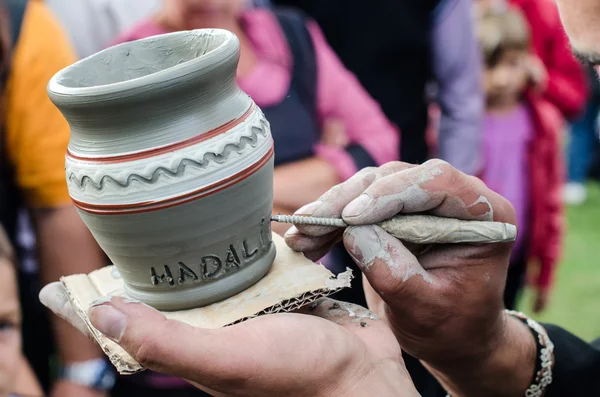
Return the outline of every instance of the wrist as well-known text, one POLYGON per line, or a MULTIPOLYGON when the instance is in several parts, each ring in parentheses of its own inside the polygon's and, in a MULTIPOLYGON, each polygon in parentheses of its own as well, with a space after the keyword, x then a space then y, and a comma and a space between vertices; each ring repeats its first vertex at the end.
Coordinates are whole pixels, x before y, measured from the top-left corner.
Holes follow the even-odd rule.
POLYGON ((60 379, 66 381, 102 392, 112 390, 116 381, 116 376, 109 363, 102 359, 92 359, 86 361, 69 363, 61 366, 60 379))
POLYGON ((387 363, 373 368, 366 374, 362 376, 354 376, 350 379, 346 378, 338 383, 339 389, 334 392, 330 390, 323 394, 323 397, 361 397, 371 395, 386 397, 396 397, 400 395, 403 397, 415 397, 420 396, 413 383, 409 373, 403 363, 397 363, 387 363))
POLYGON ((438 368, 425 364, 453 397, 479 395, 494 397, 509 397, 524 395, 525 391, 531 383, 535 370, 537 350, 535 340, 527 325, 506 313, 503 313, 503 327, 499 333, 497 341, 487 355, 482 357, 476 362, 444 368, 438 368))

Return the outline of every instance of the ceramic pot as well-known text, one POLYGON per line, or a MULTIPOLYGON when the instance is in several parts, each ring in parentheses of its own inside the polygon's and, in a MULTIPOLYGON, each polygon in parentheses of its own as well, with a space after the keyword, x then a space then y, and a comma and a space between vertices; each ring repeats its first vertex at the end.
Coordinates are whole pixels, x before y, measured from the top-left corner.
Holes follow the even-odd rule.
POLYGON ((273 143, 268 122, 261 111, 236 83, 236 70, 239 57, 239 41, 235 35, 225 30, 210 29, 167 34, 115 46, 76 63, 55 75, 48 85, 49 96, 71 125, 71 137, 66 158, 66 172, 69 192, 83 220, 99 244, 119 270, 129 296, 162 310, 177 310, 206 305, 237 294, 258 281, 268 272, 276 255, 270 229, 273 193, 273 143))

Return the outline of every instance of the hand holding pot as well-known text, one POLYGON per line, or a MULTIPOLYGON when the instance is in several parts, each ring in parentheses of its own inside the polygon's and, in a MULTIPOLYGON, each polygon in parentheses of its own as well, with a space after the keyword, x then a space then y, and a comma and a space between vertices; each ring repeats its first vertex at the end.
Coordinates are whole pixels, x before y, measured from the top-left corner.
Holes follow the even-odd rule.
MULTIPOLYGON (((234 326, 213 330, 195 328, 180 322, 166 319, 161 313, 143 304, 115 298, 108 302, 104 301, 90 308, 90 319, 95 327, 122 346, 132 357, 149 369, 185 379, 214 396, 255 396, 276 395, 318 397, 364 396, 370 394, 385 396, 418 396, 402 360, 400 348, 389 328, 372 313, 358 306, 326 299, 304 309, 303 314, 280 314, 263 316, 234 326)), ((61 284, 55 283, 46 287, 39 297, 45 305, 83 331, 80 319, 69 304, 61 284)))
MULTIPOLYGON (((512 244, 408 246, 373 224, 400 214, 422 213, 467 220, 491 220, 516 224, 515 213, 509 202, 489 189, 478 179, 464 174, 442 161, 432 160, 418 167, 402 163, 391 163, 379 168, 363 170, 350 180, 332 189, 319 200, 299 210, 298 214, 322 217, 341 217, 351 226, 341 235, 339 230, 310 226, 298 226, 286 233, 286 241, 293 249, 307 253, 311 257, 320 257, 335 242, 342 238, 347 249, 363 272, 372 288, 367 287, 368 306, 388 322, 403 349, 425 362, 433 372, 446 378, 460 379, 490 368, 507 357, 498 358, 507 336, 516 334, 529 347, 532 340, 526 329, 504 315, 502 298, 512 244)), ((474 381, 469 388, 454 387, 462 395, 484 395, 474 381)), ((524 386, 518 381, 513 382, 518 393, 522 392, 531 378, 531 374, 525 371, 524 386)), ((482 377, 490 381, 496 377, 482 377)), ((452 391, 454 386, 445 384, 452 391)), ((521 346, 512 342, 510 346, 521 346)))

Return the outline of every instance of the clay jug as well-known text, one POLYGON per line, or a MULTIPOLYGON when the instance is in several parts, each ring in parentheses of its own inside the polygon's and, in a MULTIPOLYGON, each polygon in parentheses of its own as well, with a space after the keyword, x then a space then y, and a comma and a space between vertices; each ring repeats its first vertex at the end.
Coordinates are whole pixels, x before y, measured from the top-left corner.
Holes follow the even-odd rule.
POLYGON ((261 111, 236 83, 236 70, 239 57, 239 41, 233 33, 224 30, 208 29, 167 34, 114 46, 76 63, 56 74, 48 84, 49 96, 71 125, 71 135, 66 160, 66 174, 69 192, 83 220, 101 247, 116 266, 124 282, 127 295, 161 310, 178 310, 205 305, 233 296, 257 282, 269 271, 275 256, 270 229, 273 193, 273 143, 268 122, 261 111))

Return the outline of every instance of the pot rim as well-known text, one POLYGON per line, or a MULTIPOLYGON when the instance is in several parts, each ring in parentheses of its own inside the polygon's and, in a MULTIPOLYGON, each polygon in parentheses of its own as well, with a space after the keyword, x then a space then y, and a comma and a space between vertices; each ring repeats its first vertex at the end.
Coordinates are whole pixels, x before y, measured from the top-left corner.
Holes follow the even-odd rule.
POLYGON ((144 86, 159 84, 202 71, 205 74, 208 68, 202 68, 203 63, 210 67, 209 58, 220 57, 224 59, 239 55, 239 40, 235 34, 228 30, 212 28, 180 31, 153 36, 109 47, 86 58, 82 59, 59 71, 49 81, 47 90, 53 101, 63 103, 73 103, 75 98, 77 102, 84 98, 90 98, 99 99, 103 97, 110 99, 117 93, 121 94, 144 86), (75 69, 80 68, 92 60, 124 47, 129 46, 134 42, 148 42, 163 38, 168 38, 175 36, 196 36, 200 41, 206 37, 219 37, 224 38, 223 42, 210 51, 195 58, 150 74, 118 82, 93 86, 77 87, 67 86, 61 83, 67 75, 75 69))

